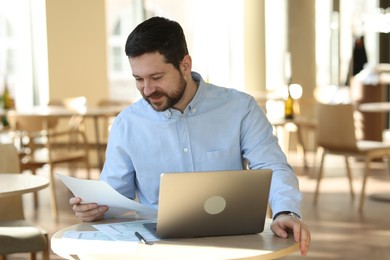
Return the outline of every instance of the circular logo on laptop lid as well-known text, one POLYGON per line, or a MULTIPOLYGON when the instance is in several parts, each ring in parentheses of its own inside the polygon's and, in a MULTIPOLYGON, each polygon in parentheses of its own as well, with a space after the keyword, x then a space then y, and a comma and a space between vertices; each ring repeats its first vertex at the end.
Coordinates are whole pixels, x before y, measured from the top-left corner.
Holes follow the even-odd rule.
POLYGON ((204 209, 207 213, 211 215, 215 215, 221 213, 226 207, 226 200, 221 196, 212 196, 207 199, 204 204, 204 209))

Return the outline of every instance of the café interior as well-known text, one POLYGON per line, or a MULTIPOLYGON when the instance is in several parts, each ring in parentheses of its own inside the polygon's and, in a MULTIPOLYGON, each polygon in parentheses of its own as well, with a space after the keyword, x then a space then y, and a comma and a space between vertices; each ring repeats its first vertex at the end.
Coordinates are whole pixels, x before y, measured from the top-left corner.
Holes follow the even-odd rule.
MULTIPOLYGON (((239 89, 252 95, 265 112, 286 155, 298 178, 303 196, 302 217, 311 230, 312 242, 306 259, 390 259, 390 130, 390 94, 390 0, 196 0, 165 1, 160 0, 15 0, 0 2, 0 101, 1 107, 0 144, 13 144, 18 154, 18 173, 25 175, 33 174, 49 178, 51 187, 32 193, 24 193, 22 209, 25 220, 45 230, 48 238, 60 229, 79 223, 68 202, 72 194, 55 176, 55 172, 87 179, 98 179, 104 161, 105 151, 111 123, 122 109, 140 99, 124 49, 124 44, 128 35, 137 24, 152 16, 162 16, 178 21, 184 29, 193 63, 193 70, 199 72, 205 80, 220 86, 239 89), (42 133, 57 131, 70 135, 52 139, 42 133), (56 161, 51 154, 57 150, 64 156, 56 161), (286 115, 289 97, 292 105, 292 114, 286 115), (42 162, 34 156, 51 158, 42 162)), ((7 255, 6 260, 28 259, 31 253, 17 250, 8 254, 0 244, 0 255, 7 255)), ((6 154, 1 150, 0 173, 14 172, 6 166, 6 154)), ((4 207, 0 196, 0 224, 7 220, 9 208, 4 207)), ((297 251, 282 259, 301 259, 297 251)), ((48 258, 63 259, 49 249, 48 258)), ((46 259, 41 249, 36 255, 38 259, 46 259)))

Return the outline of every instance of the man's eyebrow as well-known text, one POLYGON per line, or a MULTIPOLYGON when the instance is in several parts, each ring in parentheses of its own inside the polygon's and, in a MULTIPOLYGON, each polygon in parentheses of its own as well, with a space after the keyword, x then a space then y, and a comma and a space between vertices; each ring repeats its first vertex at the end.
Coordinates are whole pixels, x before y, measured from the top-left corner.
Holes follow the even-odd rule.
MULTIPOLYGON (((146 77, 150 77, 163 75, 166 73, 164 72, 158 72, 154 73, 146 75, 146 77)), ((141 77, 141 76, 134 74, 131 75, 134 77, 141 77)))

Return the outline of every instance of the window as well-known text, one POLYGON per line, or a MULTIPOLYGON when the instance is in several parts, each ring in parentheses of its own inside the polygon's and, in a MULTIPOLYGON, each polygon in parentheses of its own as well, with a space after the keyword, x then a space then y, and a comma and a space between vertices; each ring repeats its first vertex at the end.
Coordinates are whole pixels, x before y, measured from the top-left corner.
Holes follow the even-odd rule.
POLYGON ((140 96, 135 86, 135 82, 131 75, 131 71, 128 60, 125 54, 125 43, 129 33, 144 19, 143 10, 143 0, 127 0, 123 1, 113 0, 107 0, 107 16, 108 38, 108 64, 109 94, 111 99, 118 100, 137 100, 140 96))
MULTIPOLYGON (((15 99, 17 107, 31 106, 33 103, 33 61, 31 37, 30 6, 30 0, 16 0, 12 1, 0 1, 0 78, 4 80, 6 78, 11 96, 15 99)), ((3 92, 4 88, 3 83, 0 83, 0 88, 3 92)))

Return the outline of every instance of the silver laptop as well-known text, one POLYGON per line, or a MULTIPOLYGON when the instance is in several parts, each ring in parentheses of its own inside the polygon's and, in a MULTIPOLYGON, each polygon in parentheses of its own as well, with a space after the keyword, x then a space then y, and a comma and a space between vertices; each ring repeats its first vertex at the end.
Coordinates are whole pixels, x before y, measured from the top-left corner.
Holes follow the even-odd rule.
POLYGON ((272 170, 266 169, 256 170, 220 171, 208 172, 163 173, 161 177, 157 223, 146 223, 145 227, 153 231, 158 238, 182 238, 212 236, 237 235, 261 233, 264 229, 272 174, 272 170))

